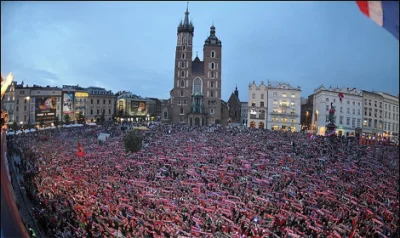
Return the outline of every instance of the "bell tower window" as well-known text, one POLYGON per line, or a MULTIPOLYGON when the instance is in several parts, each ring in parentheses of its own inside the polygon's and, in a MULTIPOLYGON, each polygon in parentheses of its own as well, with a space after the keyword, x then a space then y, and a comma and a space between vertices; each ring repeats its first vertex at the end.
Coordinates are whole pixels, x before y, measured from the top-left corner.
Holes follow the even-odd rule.
POLYGON ((185 51, 186 50, 186 46, 184 45, 183 44, 182 50, 185 51))
POLYGON ((180 87, 185 87, 185 85, 184 80, 181 80, 180 85, 180 87))
POLYGON ((185 62, 183 60, 181 63, 181 68, 185 68, 185 62))
POLYGON ((215 69, 215 63, 213 61, 211 64, 210 62, 210 67, 211 69, 215 69))
POLYGON ((185 59, 185 53, 182 53, 182 54, 181 58, 184 59, 185 59))
POLYGON ((211 51, 211 58, 215 58, 215 51, 211 51))
POLYGON ((184 77, 185 76, 185 72, 183 71, 181 71, 181 77, 184 77))

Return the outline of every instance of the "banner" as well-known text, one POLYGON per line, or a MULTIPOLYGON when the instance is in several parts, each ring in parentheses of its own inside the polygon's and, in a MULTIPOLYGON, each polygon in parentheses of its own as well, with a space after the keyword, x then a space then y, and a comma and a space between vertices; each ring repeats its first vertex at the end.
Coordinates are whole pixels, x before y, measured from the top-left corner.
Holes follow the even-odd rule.
POLYGON ((145 116, 147 113, 147 109, 146 102, 144 101, 131 101, 131 114, 135 116, 145 116))
POLYGON ((55 120, 56 116, 56 97, 36 97, 35 100, 35 113, 36 121, 50 121, 55 120))
POLYGON ((64 93, 63 98, 63 114, 73 114, 74 95, 73 93, 64 93))

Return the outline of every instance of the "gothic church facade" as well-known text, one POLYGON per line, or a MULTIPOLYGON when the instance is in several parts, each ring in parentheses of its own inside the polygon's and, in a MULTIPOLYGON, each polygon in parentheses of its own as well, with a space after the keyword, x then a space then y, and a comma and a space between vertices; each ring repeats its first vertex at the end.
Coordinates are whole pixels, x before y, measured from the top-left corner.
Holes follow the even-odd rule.
POLYGON ((193 51, 193 45, 194 27, 191 21, 189 21, 189 14, 188 9, 186 9, 184 21, 180 23, 177 29, 177 41, 175 57, 174 79, 173 88, 170 92, 170 99, 163 109, 163 120, 168 122, 186 124, 190 126, 197 126, 211 124, 221 124, 221 89, 222 83, 221 66, 221 54, 222 44, 215 34, 215 28, 213 24, 210 28, 210 34, 205 41, 203 48, 203 61, 197 55, 192 61, 193 51))

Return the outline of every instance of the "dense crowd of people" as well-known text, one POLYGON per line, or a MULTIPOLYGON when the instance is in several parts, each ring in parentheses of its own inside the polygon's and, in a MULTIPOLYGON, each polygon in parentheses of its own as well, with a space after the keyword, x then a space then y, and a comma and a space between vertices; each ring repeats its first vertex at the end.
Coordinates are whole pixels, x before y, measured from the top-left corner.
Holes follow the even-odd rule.
POLYGON ((345 141, 341 138, 317 137, 313 140, 301 133, 205 127, 191 128, 179 125, 157 125, 144 133, 146 147, 136 153, 125 153, 123 138, 126 132, 117 126, 104 127, 100 129, 88 127, 45 131, 9 137, 9 150, 21 156, 21 164, 16 164, 24 174, 23 184, 29 196, 35 203, 35 216, 46 235, 52 237, 272 237, 399 237, 398 225, 399 219, 399 151, 397 146, 359 145, 357 141, 345 141), (99 144, 96 138, 100 131, 112 134, 105 143, 99 144), (86 153, 82 158, 76 155, 78 140, 86 153))

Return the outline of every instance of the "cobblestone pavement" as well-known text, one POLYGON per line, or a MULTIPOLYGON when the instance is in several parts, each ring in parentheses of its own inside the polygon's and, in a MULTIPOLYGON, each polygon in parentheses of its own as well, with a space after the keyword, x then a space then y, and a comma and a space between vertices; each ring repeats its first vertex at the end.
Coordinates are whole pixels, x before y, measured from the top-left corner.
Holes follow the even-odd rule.
POLYGON ((17 205, 19 209, 21 217, 24 223, 26 228, 30 227, 36 232, 36 237, 40 238, 41 237, 46 238, 40 231, 32 213, 33 205, 31 201, 27 198, 26 193, 24 189, 19 182, 23 180, 23 176, 18 170, 15 166, 14 162, 20 163, 20 157, 15 155, 11 155, 9 161, 10 172, 12 172, 12 184, 16 201, 17 201, 17 205))

